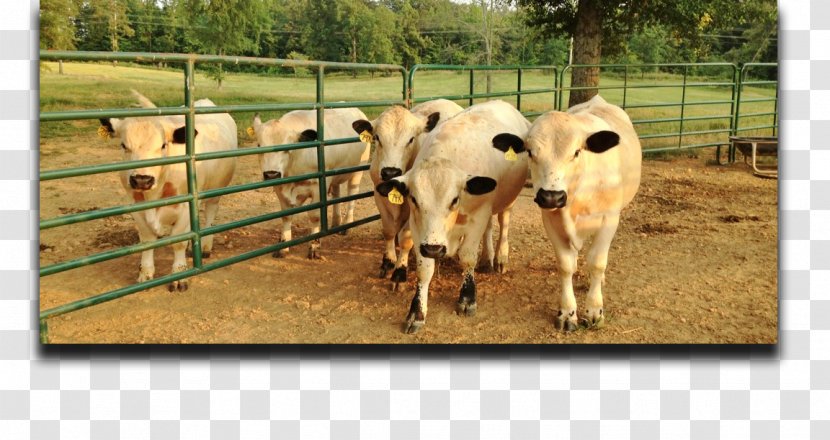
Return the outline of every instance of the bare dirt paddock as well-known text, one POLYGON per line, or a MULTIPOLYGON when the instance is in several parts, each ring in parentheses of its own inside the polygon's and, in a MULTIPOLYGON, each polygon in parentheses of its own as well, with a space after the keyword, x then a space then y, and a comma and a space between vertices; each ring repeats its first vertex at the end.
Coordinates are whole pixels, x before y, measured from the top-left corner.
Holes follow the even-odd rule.
MULTIPOLYGON (((559 282, 553 249, 543 232, 540 217, 529 188, 523 191, 515 207, 510 230, 511 250, 508 274, 478 274, 478 314, 471 318, 455 316, 454 307, 461 283, 460 268, 454 260, 443 261, 430 289, 430 308, 426 326, 414 337, 400 332, 414 289, 415 271, 409 273, 409 287, 392 293, 389 281, 377 278, 382 246, 378 222, 323 240, 322 260, 308 261, 303 245, 283 260, 264 256, 193 278, 188 292, 170 293, 163 286, 48 320, 50 343, 604 343, 777 343, 777 181, 753 177, 741 163, 723 168, 706 163, 712 155, 707 151, 699 157, 644 161, 641 191, 625 213, 610 253, 604 293, 607 322, 604 328, 565 334, 554 331, 553 318, 558 308, 559 282)), ((103 220, 44 231, 41 236, 41 265, 50 264, 138 242, 130 216, 118 216, 103 220)), ((136 254, 41 279, 41 310, 131 284, 136 279, 140 255, 136 254)), ((41 187, 41 218, 118 205, 126 201, 113 173, 83 178, 44 182, 41 187)), ((224 258, 275 242, 279 220, 220 234, 211 259, 224 258)), ((42 148, 41 167, 47 169, 85 164, 84 156, 104 161, 118 161, 117 147, 100 145, 69 148, 46 141, 42 148)), ((269 189, 229 196, 223 200, 217 222, 225 222, 273 211, 278 203, 269 189)), ((241 158, 234 184, 254 180, 259 173, 255 157, 241 158)), ((166 247, 156 251, 156 276, 169 274, 173 251, 166 247)), ((588 283, 581 259, 575 286, 581 309, 588 283)), ((376 213, 372 200, 358 201, 358 219, 376 213)), ((294 235, 307 234, 307 223, 303 214, 294 235)), ((372 188, 365 175, 363 189, 372 188)))

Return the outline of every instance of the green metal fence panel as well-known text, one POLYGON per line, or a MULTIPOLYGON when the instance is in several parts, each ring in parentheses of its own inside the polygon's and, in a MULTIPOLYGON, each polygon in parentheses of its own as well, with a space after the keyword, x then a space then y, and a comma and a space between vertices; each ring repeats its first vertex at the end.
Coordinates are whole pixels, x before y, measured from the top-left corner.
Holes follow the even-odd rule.
POLYGON ((634 65, 615 64, 569 65, 560 70, 558 79, 560 91, 557 109, 564 111, 566 94, 578 90, 596 90, 611 102, 619 105, 631 115, 633 124, 638 127, 645 154, 729 144, 728 133, 732 132, 737 90, 737 66, 730 63, 651 63, 634 65), (568 85, 567 73, 579 68, 600 68, 605 82, 595 87, 575 87, 568 85), (673 74, 678 78, 669 82, 638 84, 633 83, 634 71, 639 70, 644 79, 646 74, 645 69, 652 70, 652 74, 660 75, 673 74), (651 139, 673 140, 670 144, 652 144, 651 139), (673 93, 679 93, 678 101, 668 101, 667 96, 673 93), (729 112, 714 109, 725 105, 730 105, 729 112), (710 80, 699 80, 700 76, 715 76, 710 80), (667 90, 663 92, 645 95, 652 90, 667 90), (645 102, 637 102, 636 94, 644 95, 640 100, 645 102), (618 80, 622 84, 614 84, 618 80))
MULTIPOLYGON (((180 107, 86 110, 40 112, 40 122, 64 121, 113 117, 184 116, 186 132, 185 155, 41 171, 41 182, 145 167, 185 163, 189 193, 162 199, 94 210, 42 220, 39 228, 43 230, 186 202, 192 229, 188 232, 42 267, 39 275, 45 276, 151 249, 190 240, 193 251, 193 268, 128 286, 48 309, 40 313, 41 341, 47 342, 47 319, 303 243, 377 220, 377 215, 334 227, 328 227, 327 206, 373 196, 370 192, 328 200, 325 183, 327 177, 368 169, 368 164, 326 171, 325 147, 358 141, 358 137, 324 140, 323 111, 328 108, 378 107, 400 104, 407 106, 438 98, 474 103, 477 99, 515 97, 517 109, 522 110, 527 95, 551 94, 550 110, 564 110, 564 95, 576 90, 597 89, 621 94, 621 106, 630 113, 652 110, 655 116, 633 119, 642 140, 677 138, 672 144, 644 147, 645 154, 716 146, 718 150, 729 142, 728 137, 742 132, 770 129, 776 135, 778 104, 777 79, 748 80, 748 71, 778 67, 776 63, 746 63, 739 68, 732 63, 665 63, 632 65, 618 64, 551 66, 506 65, 502 66, 419 64, 407 70, 398 65, 304 61, 241 57, 179 54, 41 51, 41 60, 164 62, 182 65, 184 81, 184 105, 180 107), (203 63, 226 63, 309 68, 316 70, 315 102, 226 105, 214 107, 194 107, 195 67, 203 63), (197 154, 194 150, 195 118, 200 114, 292 110, 315 110, 317 114, 317 139, 312 141, 197 154), (315 147, 317 156, 317 172, 200 191, 196 183, 196 163, 200 161, 292 150, 315 147), (318 202, 203 228, 199 226, 198 201, 210 198, 317 178, 320 195, 318 202), (313 210, 320 210, 320 231, 286 242, 278 243, 205 264, 200 245, 202 237, 313 210), (324 85, 326 69, 361 69, 401 73, 401 100, 326 102, 324 85), (468 72, 468 94, 416 94, 416 73, 421 71, 468 72), (572 87, 566 84, 566 72, 588 67, 622 71, 622 84, 593 87, 572 87), (515 89, 476 93, 476 72, 499 72, 516 73, 515 89), (633 78, 637 71, 645 78, 644 68, 682 72, 681 80, 665 84, 636 84, 633 78), (663 90, 680 89, 680 100, 676 102, 663 100, 667 92, 661 92, 660 99, 634 103, 632 94, 656 89, 663 90), (708 69, 721 70, 713 81, 701 80, 689 73, 708 69), (542 72, 541 78, 549 87, 527 87, 528 73, 542 72), (647 127, 661 124, 678 124, 679 131, 649 133, 647 127), (757 120, 772 117, 771 125, 741 125, 741 118, 757 120), (704 93, 718 88, 728 89, 729 99, 704 93), (710 122, 708 127, 691 126, 699 121, 725 121, 728 126, 710 122), (667 117, 658 113, 676 108, 680 117, 667 117), (756 91, 770 86, 775 86, 774 96, 756 91), (729 112, 712 110, 713 106, 729 105, 729 112), (747 98, 744 86, 753 87, 753 96, 747 98), (757 109, 757 105, 771 105, 773 109, 757 109), (689 99, 692 90, 700 90, 695 98, 689 99), (698 135, 707 138, 688 141, 698 135), (756 107, 746 112, 746 106, 756 107)), ((522 113, 531 118, 545 111, 526 111, 522 113)))
POLYGON ((416 64, 409 71, 409 91, 410 101, 414 104, 440 98, 457 101, 466 100, 469 105, 473 105, 476 99, 511 97, 516 97, 516 108, 527 116, 534 116, 543 112, 522 111, 522 106, 527 102, 522 100, 522 96, 549 93, 553 95, 550 105, 550 109, 555 109, 558 96, 560 92, 557 72, 558 66, 504 65, 468 65, 416 64), (415 78, 417 73, 422 71, 469 72, 468 94, 451 94, 443 93, 436 95, 425 95, 421 93, 416 96, 415 78), (476 93, 475 88, 476 72, 485 72, 485 75, 495 72, 502 73, 516 73, 516 78, 515 88, 507 91, 489 91, 476 93), (525 89, 528 73, 534 71, 542 71, 544 81, 550 81, 550 87, 537 87, 529 89, 525 89), (543 74, 550 71, 550 75, 543 74))
POLYGON ((325 109, 351 107, 381 107, 396 104, 409 105, 408 71, 399 65, 304 61, 258 58, 183 54, 41 51, 40 60, 116 61, 139 62, 167 62, 181 65, 183 72, 184 105, 180 107, 88 110, 41 112, 39 121, 44 122, 120 117, 136 117, 184 115, 186 133, 185 154, 180 156, 41 171, 40 180, 45 181, 132 169, 142 167, 184 163, 186 167, 188 194, 45 219, 39 223, 42 230, 181 203, 187 203, 191 227, 189 232, 99 253, 42 267, 39 275, 46 276, 139 252, 189 240, 192 247, 193 268, 124 287, 41 311, 39 315, 41 342, 48 343, 48 318, 71 312, 280 250, 378 220, 379 214, 330 228, 327 221, 327 206, 372 197, 372 191, 327 200, 326 177, 367 170, 368 165, 331 170, 325 170, 325 146, 356 142, 358 137, 324 140, 323 113, 325 109), (266 103, 250 105, 228 105, 213 107, 195 107, 195 67, 205 63, 225 63, 291 67, 306 67, 316 70, 316 98, 314 102, 296 103, 266 103), (196 114, 290 110, 316 110, 318 139, 314 141, 196 154, 194 147, 196 114), (248 183, 198 192, 196 181, 196 165, 198 161, 290 150, 316 147, 318 160, 317 172, 266 181, 248 183), (207 198, 312 179, 319 180, 320 202, 203 228, 199 224, 198 202, 207 198), (202 237, 311 210, 320 210, 320 231, 290 241, 278 243, 206 264, 203 260, 200 243, 202 237), (324 95, 325 72, 327 68, 344 70, 361 69, 401 74, 401 100, 326 102, 324 95))

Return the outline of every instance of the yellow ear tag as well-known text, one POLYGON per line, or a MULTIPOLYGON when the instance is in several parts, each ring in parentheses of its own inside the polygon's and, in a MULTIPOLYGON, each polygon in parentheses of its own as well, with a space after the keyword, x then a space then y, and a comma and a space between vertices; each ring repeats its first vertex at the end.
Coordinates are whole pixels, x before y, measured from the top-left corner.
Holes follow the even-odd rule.
POLYGON ((388 199, 392 204, 399 205, 403 204, 404 199, 402 194, 395 188, 393 188, 388 194, 388 199))
POLYGON ((255 137, 255 131, 252 126, 251 128, 250 125, 248 128, 247 126, 246 133, 251 137, 255 137))
POLYGON ((104 126, 100 126, 97 131, 97 133, 101 138, 106 139, 110 138, 112 136, 111 135, 108 129, 104 126))
POLYGON ((365 143, 369 146, 371 145, 373 136, 372 135, 368 130, 365 130, 360 133, 359 137, 361 141, 365 143))
POLYGON ((515 152, 512 147, 508 147, 510 148, 505 153, 505 159, 509 161, 515 161, 518 159, 518 155, 515 152))

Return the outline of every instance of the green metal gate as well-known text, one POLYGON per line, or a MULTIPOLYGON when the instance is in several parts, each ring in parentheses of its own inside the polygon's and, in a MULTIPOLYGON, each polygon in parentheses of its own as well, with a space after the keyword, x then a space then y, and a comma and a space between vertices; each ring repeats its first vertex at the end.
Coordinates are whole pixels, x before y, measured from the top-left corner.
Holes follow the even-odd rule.
POLYGON ((233 264, 377 220, 379 214, 334 227, 327 226, 327 206, 373 196, 371 191, 327 201, 325 177, 369 169, 367 165, 331 170, 325 170, 325 146, 356 142, 357 137, 324 141, 323 112, 328 108, 363 107, 382 107, 398 104, 407 105, 407 72, 403 67, 395 65, 282 60, 258 58, 173 54, 116 53, 40 51, 40 60, 57 60, 161 62, 183 65, 184 107, 66 111, 41 113, 40 122, 121 117, 184 115, 186 123, 186 155, 180 156, 44 171, 40 173, 40 182, 58 179, 131 169, 139 167, 185 163, 188 177, 188 194, 156 200, 62 216, 40 221, 41 230, 185 202, 189 204, 190 232, 100 253, 39 268, 41 277, 151 249, 190 240, 193 252, 193 267, 181 272, 170 274, 42 311, 39 315, 41 342, 48 342, 47 318, 60 315, 233 264), (198 63, 228 63, 311 68, 316 70, 316 102, 292 104, 270 104, 194 107, 194 69, 198 63), (196 114, 290 110, 316 110, 318 139, 313 141, 207 153, 194 154, 194 123, 196 114), (303 148, 317 148, 318 170, 312 173, 197 192, 195 169, 197 161, 292 150, 303 148), (205 228, 199 228, 198 200, 311 179, 319 180, 320 202, 205 228), (203 262, 200 243, 202 237, 315 209, 320 209, 321 232, 279 243, 210 263, 203 262), (359 69, 401 73, 401 99, 352 102, 326 102, 324 98, 324 74, 326 68, 359 69))

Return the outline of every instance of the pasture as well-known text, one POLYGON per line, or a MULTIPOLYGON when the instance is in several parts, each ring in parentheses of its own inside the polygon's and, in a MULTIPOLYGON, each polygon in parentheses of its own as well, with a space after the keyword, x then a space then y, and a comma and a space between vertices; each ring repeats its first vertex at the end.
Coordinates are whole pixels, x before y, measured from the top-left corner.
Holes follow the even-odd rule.
MULTIPOLYGON (((471 319, 454 315, 460 270, 455 260, 442 261, 431 290, 430 315, 422 332, 412 338, 399 331, 414 289, 414 272, 409 272, 409 288, 391 293, 388 281, 376 278, 382 245, 377 222, 351 230, 348 235, 323 238, 321 260, 308 261, 299 247, 283 261, 265 256, 195 277, 188 292, 170 294, 163 286, 49 320, 51 342, 266 343, 757 343, 774 343, 777 339, 777 182, 755 178, 741 164, 725 167, 712 166, 710 149, 644 162, 641 191, 626 211, 611 250, 604 292, 608 317, 605 328, 566 335, 554 332, 552 322, 558 302, 558 281, 552 246, 544 235, 530 189, 523 190, 514 209, 508 274, 479 274, 479 313, 471 319)), ((128 89, 137 89, 161 107, 182 104, 183 77, 180 70, 91 63, 65 63, 66 75, 58 75, 56 65, 49 63, 41 75, 41 111, 128 107, 134 103, 128 89)), ((131 216, 124 215, 42 231, 39 260, 43 266, 138 242, 131 216)), ((97 137, 97 120, 41 123, 40 170, 120 161, 121 153, 116 143, 97 137)), ((220 90, 209 78, 197 74, 196 98, 209 97, 219 105, 314 101, 315 79, 230 74, 220 90)), ((134 283, 140 256, 136 254, 41 278, 41 310, 134 283)), ((40 219, 128 203, 115 172, 41 183, 40 219)), ((401 99, 401 74, 352 77, 341 72, 326 77, 326 101, 401 99)), ((217 237, 214 258, 227 258, 277 241, 279 219, 231 231, 217 237)), ((271 188, 224 196, 217 224, 275 211, 278 202, 271 188)), ((466 93, 469 76, 441 72, 420 72, 414 85, 417 97, 466 93)), ((681 101, 680 88, 629 89, 627 104, 681 101)), ((685 98, 688 102, 730 99, 728 86, 688 88, 685 98)), ((256 156, 240 157, 233 185, 262 179, 256 156)), ((552 110, 553 93, 522 96, 522 111, 552 110)), ((679 108, 632 109, 633 120, 678 117, 679 108)), ((681 83, 678 75, 645 73, 628 84, 681 83)), ((256 146, 246 133, 252 113, 235 114, 241 148, 256 146)), ((729 115, 729 104, 688 107, 685 115, 729 115)), ((552 86, 552 77, 530 72, 523 75, 523 89, 552 86)), ((686 121, 684 131, 729 128, 726 120, 686 121)), ((679 123, 656 123, 637 126, 642 135, 677 131, 679 123)), ((493 75, 493 92, 515 89, 515 74, 493 75)), ((158 275, 166 274, 173 254, 168 247, 156 250, 158 275)), ((372 199, 359 200, 356 219, 376 213, 372 199)), ((774 97, 774 89, 746 88, 745 97, 774 97)), ((580 305, 587 289, 587 279, 581 270, 575 284, 580 305)), ((676 137, 644 141, 645 148, 676 144, 676 137)), ((771 111, 772 103, 753 103, 741 108, 747 112, 771 111)), ((295 225, 295 236, 309 232, 304 214, 295 225)), ((742 120, 741 126, 767 124, 772 117, 742 120)), ((611 102, 621 103, 621 89, 602 94, 611 102)), ((709 142, 718 135, 701 135, 684 143, 709 142)), ((622 84, 621 77, 609 76, 602 85, 622 84)), ((484 92, 484 74, 476 82, 476 92, 484 92)), ((365 175, 361 190, 371 190, 371 183, 365 175)), ((371 118, 383 108, 365 108, 371 118)), ((263 113, 263 120, 280 116, 276 113, 263 113)))

